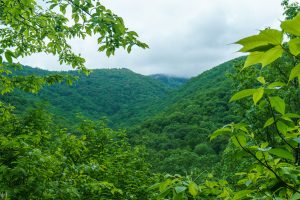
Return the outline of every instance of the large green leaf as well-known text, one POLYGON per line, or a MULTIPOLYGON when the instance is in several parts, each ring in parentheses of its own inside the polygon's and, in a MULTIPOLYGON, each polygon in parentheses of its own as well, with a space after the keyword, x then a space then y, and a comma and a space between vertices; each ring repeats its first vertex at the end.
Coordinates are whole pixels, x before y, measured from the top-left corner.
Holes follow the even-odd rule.
POLYGON ((244 47, 239 50, 241 52, 250 52, 250 51, 259 47, 268 46, 269 43, 264 38, 259 35, 255 35, 253 36, 247 37, 240 40, 235 43, 243 46, 244 47))
POLYGON ((236 136, 232 136, 231 139, 234 145, 237 147, 242 148, 240 147, 245 147, 247 143, 247 139, 246 139, 245 135, 240 135, 236 136))
POLYGON ((299 200, 300 198, 300 193, 297 192, 293 194, 294 195, 290 197, 289 200, 299 200))
POLYGON ((296 56, 298 56, 300 53, 300 38, 298 38, 290 40, 288 44, 289 44, 289 48, 291 53, 296 56))
POLYGON ((266 51, 272 48, 273 47, 281 44, 283 39, 283 35, 282 32, 279 31, 274 29, 267 29, 260 31, 261 32, 257 35, 255 35, 248 37, 247 37, 236 42, 236 44, 239 44, 243 46, 243 48, 239 50, 242 52, 264 51, 266 51))
POLYGON ((287 85, 286 84, 282 82, 272 82, 274 83, 270 83, 267 88, 270 89, 277 89, 282 87, 287 85))
POLYGON ((258 88, 254 94, 253 92, 253 99, 255 106, 259 100, 263 97, 264 92, 264 88, 258 88))
POLYGON ((274 149, 270 149, 268 152, 281 158, 288 159, 294 161, 294 157, 293 154, 285 149, 277 148, 272 148, 274 149))
POLYGON ((222 128, 217 130, 212 134, 210 136, 210 140, 212 140, 216 138, 217 136, 227 134, 232 132, 233 131, 229 128, 222 128))
POLYGON ((229 102, 235 101, 246 97, 251 96, 256 92, 257 92, 257 89, 246 89, 241 91, 240 91, 234 94, 231 98, 229 102))
POLYGON ((264 67, 270 64, 276 60, 281 57, 284 51, 280 45, 278 45, 264 53, 264 55, 260 58, 262 58, 260 62, 262 65, 262 67, 264 67))
POLYGON ((277 96, 273 97, 269 97, 272 108, 273 108, 278 112, 282 114, 285 114, 285 103, 283 99, 277 96))
POLYGON ((253 52, 248 55, 243 68, 241 69, 244 69, 255 64, 259 63, 261 59, 264 54, 264 52, 253 52))
POLYGON ((297 65, 292 69, 289 77, 289 81, 293 80, 295 78, 300 76, 300 64, 297 65))
POLYGON ((258 52, 260 51, 250 53, 245 62, 243 69, 255 64, 262 64, 262 67, 264 67, 270 64, 276 60, 281 57, 284 51, 280 45, 279 45, 270 49, 265 52, 258 52))
POLYGON ((268 119, 265 123, 263 128, 265 128, 273 124, 275 121, 273 117, 272 117, 268 119))
POLYGON ((8 49, 5 53, 5 57, 7 61, 7 62, 12 63, 13 62, 12 57, 13 57, 13 53, 9 50, 8 49))
POLYGON ((281 24, 281 28, 287 33, 292 34, 298 36, 300 36, 300 13, 298 13, 298 15, 294 18, 291 20, 287 20, 282 22, 281 24))
POLYGON ((192 182, 190 182, 188 186, 189 192, 194 198, 198 195, 198 185, 196 183, 192 182))

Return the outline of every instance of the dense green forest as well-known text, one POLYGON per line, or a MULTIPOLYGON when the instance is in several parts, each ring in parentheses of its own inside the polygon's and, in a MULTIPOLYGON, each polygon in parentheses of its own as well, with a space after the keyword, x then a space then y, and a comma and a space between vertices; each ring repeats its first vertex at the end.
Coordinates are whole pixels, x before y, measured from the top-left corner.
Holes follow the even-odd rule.
POLYGON ((89 35, 98 35, 99 51, 105 52, 107 56, 114 55, 116 49, 122 47, 130 53, 133 46, 148 48, 148 44, 139 41, 137 33, 126 28, 122 19, 97 1, 46 1, 46 7, 40 6, 38 1, 12 0, 0 0, 0 170, 0 199, 156 199, 160 200, 213 199, 281 199, 295 200, 300 199, 300 110, 299 106, 300 90, 300 5, 286 0, 282 2, 286 19, 280 22, 280 30, 268 28, 236 42, 247 55, 224 63, 188 80, 164 75, 143 76, 126 69, 88 70, 85 66, 85 59, 74 53, 68 39, 77 38, 85 39, 89 35), (57 56, 60 62, 71 66, 78 71, 54 72, 21 66, 16 59, 42 51, 57 56), (68 9, 72 14, 70 19, 65 15, 68 9))
MULTIPOLYGON (((12 104, 18 108, 21 113, 29 109, 43 105, 48 110, 57 116, 57 123, 68 124, 72 126, 80 122, 80 115, 95 120, 103 117, 107 117, 111 125, 118 128, 140 122, 152 113, 143 111, 154 103, 165 97, 174 89, 174 85, 170 86, 150 77, 137 74, 127 69, 101 69, 95 70, 88 76, 80 74, 76 71, 62 72, 58 74, 75 76, 78 80, 74 81, 71 86, 65 83, 44 87, 38 94, 31 94, 19 90, 7 95, 0 97, 7 102, 13 102, 12 104)), ((23 70, 17 70, 16 74, 26 75, 31 74, 39 75, 56 74, 59 72, 51 72, 28 67, 24 67, 23 70)))

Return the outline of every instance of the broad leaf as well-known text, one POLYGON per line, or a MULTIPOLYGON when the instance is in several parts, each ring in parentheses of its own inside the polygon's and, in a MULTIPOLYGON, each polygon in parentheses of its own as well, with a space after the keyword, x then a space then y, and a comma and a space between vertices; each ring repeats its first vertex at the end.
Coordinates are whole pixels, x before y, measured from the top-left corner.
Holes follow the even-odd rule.
POLYGON ((270 64, 276 60, 281 57, 284 51, 280 45, 279 45, 270 49, 265 52, 254 52, 250 53, 245 62, 243 69, 244 69, 252 65, 261 63, 262 65, 262 67, 264 67, 270 64))
POLYGON ((270 64, 276 60, 281 57, 284 51, 280 45, 277 46, 271 49, 264 53, 262 57, 260 62, 262 65, 262 67, 264 67, 270 64))
POLYGON ((5 53, 5 57, 7 61, 7 62, 12 63, 13 61, 12 62, 13 53, 11 51, 7 50, 5 53))
POLYGON ((274 118, 272 117, 268 119, 265 123, 263 128, 265 128, 273 124, 274 122, 274 118))
POLYGON ((294 195, 290 197, 289 200, 299 200, 300 198, 300 193, 297 192, 293 194, 294 195))
POLYGON ((263 97, 264 92, 264 88, 258 88, 254 94, 253 92, 253 97, 254 105, 256 105, 259 100, 263 97))
POLYGON ((192 182, 190 182, 188 186, 189 192, 194 198, 198 195, 198 185, 196 183, 192 182))
POLYGON ((251 96, 256 92, 258 91, 255 89, 246 89, 241 91, 240 91, 234 94, 231 98, 229 102, 235 101, 246 97, 251 96))
POLYGON ((267 88, 270 89, 278 89, 284 86, 286 86, 286 84, 282 82, 274 82, 270 84, 269 84, 267 88))
POLYGON ((233 131, 229 128, 223 128, 216 130, 212 135, 211 133, 210 140, 211 140, 215 139, 217 136, 227 134, 232 132, 233 131))
POLYGON ((281 158, 288 159, 294 161, 294 157, 292 153, 284 149, 278 148, 274 148, 268 151, 268 152, 281 158))
POLYGON ((298 15, 294 18, 291 20, 287 20, 282 22, 281 24, 281 28, 287 33, 292 34, 298 36, 300 36, 300 13, 298 13, 298 15))
POLYGON ((242 69, 242 70, 250 66, 260 63, 260 60, 263 58, 261 57, 265 54, 262 52, 253 52, 248 55, 243 68, 242 69))
POLYGON ((273 97, 269 97, 270 102, 272 107, 273 108, 278 112, 282 114, 285 114, 285 103, 283 99, 277 96, 273 97))
POLYGON ((289 81, 293 80, 295 78, 300 76, 300 64, 297 65, 292 69, 289 77, 289 81))
POLYGON ((246 137, 243 135, 237 135, 239 136, 235 136, 231 137, 233 144, 237 147, 241 148, 245 146, 246 146, 247 142, 246 137))
POLYGON ((273 29, 267 29, 260 31, 261 32, 257 35, 255 35, 248 37, 247 37, 236 42, 236 44, 239 44, 243 46, 242 50, 241 48, 240 51, 241 52, 245 52, 262 51, 266 51, 272 48, 273 47, 281 44, 283 39, 283 33, 277 30, 273 29))
POLYGON ((265 78, 261 76, 256 79, 260 82, 260 83, 264 85, 265 84, 266 84, 265 78))
POLYGON ((298 38, 290 40, 288 44, 289 44, 289 48, 291 53, 296 56, 298 56, 300 53, 300 38, 298 38))

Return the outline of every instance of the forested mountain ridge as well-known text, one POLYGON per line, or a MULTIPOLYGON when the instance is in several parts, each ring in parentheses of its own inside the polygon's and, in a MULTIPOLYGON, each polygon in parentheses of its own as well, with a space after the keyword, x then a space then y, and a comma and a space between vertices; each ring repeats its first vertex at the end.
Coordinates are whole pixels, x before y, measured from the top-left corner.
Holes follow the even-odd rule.
POLYGON ((236 120, 237 118, 228 102, 233 91, 231 80, 226 76, 235 70, 233 66, 238 65, 244 61, 244 56, 222 64, 209 70, 190 80, 180 88, 172 93, 161 101, 159 105, 154 105, 152 109, 156 106, 161 106, 162 112, 150 118, 143 123, 128 131, 129 136, 131 137, 134 144, 145 144, 150 150, 150 162, 155 163, 154 171, 160 171, 171 173, 184 173, 192 170, 195 168, 203 170, 210 168, 217 163, 220 158, 220 154, 227 144, 227 138, 220 139, 212 143, 208 141, 208 136, 219 127, 236 120), (202 163, 201 167, 198 163, 202 163))
MULTIPOLYGON (((234 70, 234 66, 244 61, 242 57, 227 62, 208 70, 179 86, 171 87, 169 83, 157 79, 165 76, 150 77, 137 74, 127 69, 105 69, 93 70, 89 76, 72 71, 66 72, 52 72, 35 68, 27 67, 17 73, 23 75, 34 74, 43 76, 56 73, 80 76, 71 86, 63 83, 45 87, 37 94, 31 94, 19 91, 1 97, 14 105, 23 112, 31 108, 38 107, 42 104, 44 108, 54 115, 57 121, 71 128, 80 122, 82 116, 92 119, 107 118, 112 127, 126 129, 131 142, 136 145, 145 145, 149 151, 149 161, 154 165, 153 170, 157 172, 183 173, 196 169, 202 170, 207 169, 216 164, 221 158, 221 154, 227 143, 226 137, 212 143, 208 141, 208 135, 219 127, 236 120, 231 107, 228 102, 233 90, 231 80, 226 76, 234 70), (199 167, 197 163, 206 163, 199 167)), ((173 80, 170 76, 169 80, 173 80)))
POLYGON ((42 104, 48 103, 46 108, 62 120, 70 124, 76 124, 76 115, 79 113, 91 119, 98 119, 102 117, 108 117, 110 124, 120 127, 124 124, 136 123, 148 114, 143 112, 149 105, 167 95, 173 89, 159 81, 143 75, 137 74, 127 69, 107 69, 93 70, 89 77, 83 74, 79 74, 75 71, 63 72, 52 72, 35 68, 24 67, 24 69, 17 72, 19 75, 36 74, 34 75, 65 74, 79 76, 79 80, 74 82, 71 86, 63 83, 45 87, 37 94, 31 94, 20 91, 0 97, 3 99, 10 102, 23 112, 26 109, 31 108, 37 103, 42 101, 42 104))

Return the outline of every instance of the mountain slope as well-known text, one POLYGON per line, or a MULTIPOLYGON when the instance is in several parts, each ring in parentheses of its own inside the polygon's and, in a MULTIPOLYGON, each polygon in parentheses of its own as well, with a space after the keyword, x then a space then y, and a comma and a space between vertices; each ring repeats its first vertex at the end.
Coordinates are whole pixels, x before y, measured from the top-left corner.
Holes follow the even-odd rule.
MULTIPOLYGON (((1 98, 13 103, 18 108, 23 111, 28 108, 33 107, 36 102, 48 102, 48 109, 57 117, 71 124, 76 123, 76 114, 80 113, 85 116, 94 119, 98 119, 102 117, 108 117, 112 125, 120 127, 121 125, 135 123, 143 118, 144 113, 142 111, 153 102, 157 101, 168 94, 172 89, 159 81, 146 76, 137 74, 127 69, 99 69, 92 72, 89 76, 81 75, 73 71, 59 73, 66 73, 80 76, 79 80, 71 86, 64 84, 59 84, 52 86, 43 88, 39 93, 35 95, 26 93, 21 91, 17 91, 10 95, 1 98)), ((18 73, 44 75, 56 72, 50 72, 43 70, 26 67, 18 73)))
POLYGON ((218 128, 226 124, 236 120, 231 107, 227 104, 232 93, 231 80, 226 77, 226 74, 233 71, 236 64, 243 62, 243 58, 238 58, 225 63, 205 72, 189 81, 179 89, 175 91, 168 96, 157 105, 153 105, 151 109, 159 107, 164 111, 157 115, 149 119, 140 125, 133 128, 128 131, 132 141, 135 144, 145 144, 150 150, 150 160, 154 165, 153 171, 184 174, 185 170, 189 171, 195 168, 202 170, 210 168, 220 159, 219 154, 224 148, 227 142, 226 138, 220 139, 212 143, 209 142, 208 135, 218 128), (202 163, 201 167, 198 163, 202 163))

